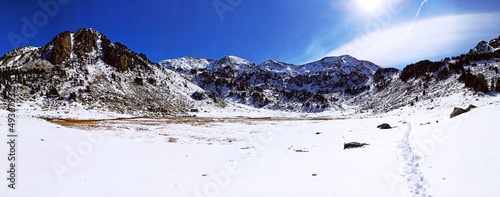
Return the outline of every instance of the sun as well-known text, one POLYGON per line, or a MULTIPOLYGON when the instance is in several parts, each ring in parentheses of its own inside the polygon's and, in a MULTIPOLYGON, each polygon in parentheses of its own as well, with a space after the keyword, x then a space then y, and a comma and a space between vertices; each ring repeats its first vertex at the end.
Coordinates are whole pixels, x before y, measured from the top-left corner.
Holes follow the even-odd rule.
POLYGON ((357 0, 358 5, 365 10, 371 12, 379 10, 379 8, 381 8, 385 1, 386 0, 357 0))

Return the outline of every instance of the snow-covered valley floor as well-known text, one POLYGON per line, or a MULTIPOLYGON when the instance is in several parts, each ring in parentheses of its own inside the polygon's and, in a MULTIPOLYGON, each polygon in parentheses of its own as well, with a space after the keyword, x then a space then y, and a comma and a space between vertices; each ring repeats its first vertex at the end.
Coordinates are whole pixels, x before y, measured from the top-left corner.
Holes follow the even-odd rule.
MULTIPOLYGON (((7 172, 1 180, 0 196, 180 196, 275 197, 280 196, 294 197, 351 196, 497 196, 500 192, 500 136, 497 121, 500 116, 500 104, 493 102, 486 102, 468 113, 449 119, 451 109, 447 107, 425 110, 406 109, 374 117, 343 117, 335 114, 312 117, 301 114, 284 117, 277 114, 250 114, 246 117, 238 116, 225 117, 206 114, 201 117, 161 119, 126 119, 95 122, 82 122, 64 126, 25 115, 19 115, 16 121, 17 138, 16 149, 16 190, 8 188, 7 172), (370 144, 362 148, 344 149, 344 143, 353 141, 370 144), (375 128, 382 123, 387 123, 396 128, 385 130, 375 128)), ((7 111, 1 111, 1 141, 7 142, 7 111)), ((2 143, 0 162, 2 169, 8 169, 8 144, 2 143)))

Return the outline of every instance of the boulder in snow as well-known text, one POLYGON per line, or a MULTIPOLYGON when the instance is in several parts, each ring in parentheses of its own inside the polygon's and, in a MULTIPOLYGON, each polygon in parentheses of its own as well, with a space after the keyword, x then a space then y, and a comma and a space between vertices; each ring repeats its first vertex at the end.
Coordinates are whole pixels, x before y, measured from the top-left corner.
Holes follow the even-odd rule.
POLYGON ((382 129, 391 129, 392 128, 389 124, 385 123, 378 125, 377 128, 382 129))
POLYGON ((450 118, 453 118, 454 117, 470 111, 472 109, 477 108, 477 107, 473 105, 469 105, 466 109, 462 109, 462 108, 455 107, 453 111, 450 115, 450 118))
POLYGON ((354 142, 350 142, 348 143, 344 143, 344 149, 359 148, 370 144, 364 143, 354 142))

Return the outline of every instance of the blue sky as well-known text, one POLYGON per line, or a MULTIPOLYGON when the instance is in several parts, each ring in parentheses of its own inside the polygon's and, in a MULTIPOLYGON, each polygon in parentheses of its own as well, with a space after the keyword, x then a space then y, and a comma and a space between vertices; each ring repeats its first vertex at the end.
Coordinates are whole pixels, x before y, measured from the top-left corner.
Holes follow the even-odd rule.
POLYGON ((500 35, 500 1, 496 0, 469 1, 463 0, 428 0, 423 4, 419 16, 415 17, 423 1, 413 0, 316 0, 312 1, 288 0, 117 0, 100 1, 94 0, 18 0, 4 3, 0 9, 2 24, 0 31, 0 53, 3 54, 17 47, 24 46, 41 46, 47 43, 57 34, 64 31, 74 31, 84 27, 93 28, 105 34, 114 42, 120 42, 139 53, 145 53, 153 61, 190 56, 217 59, 229 55, 235 55, 257 63, 270 59, 297 64, 313 61, 326 56, 349 54, 360 59, 369 60, 382 66, 402 68, 406 65, 422 59, 438 60, 444 57, 465 53, 479 41, 491 39, 500 35), (31 24, 36 28, 27 28, 31 24))

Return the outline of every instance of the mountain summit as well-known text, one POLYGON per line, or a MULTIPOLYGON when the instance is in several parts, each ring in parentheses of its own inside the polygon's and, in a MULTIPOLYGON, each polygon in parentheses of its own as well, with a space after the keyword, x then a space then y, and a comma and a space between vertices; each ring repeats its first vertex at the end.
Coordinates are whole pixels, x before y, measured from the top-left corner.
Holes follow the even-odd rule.
POLYGON ((205 91, 185 79, 175 72, 164 69, 156 63, 152 63, 144 54, 138 54, 130 50, 124 45, 117 42, 113 43, 103 34, 92 29, 81 29, 75 32, 63 32, 54 37, 52 41, 41 47, 26 47, 14 50, 4 55, 0 60, 0 82, 2 89, 2 96, 5 98, 9 96, 7 90, 10 86, 19 87, 18 94, 22 101, 33 102, 44 108, 55 109, 73 107, 81 104, 84 108, 91 109, 107 110, 122 113, 142 115, 147 114, 155 115, 164 114, 162 115, 185 113, 194 107, 206 104, 212 105, 214 100, 204 97, 206 102, 199 101, 190 97, 196 92, 203 95, 205 91))

